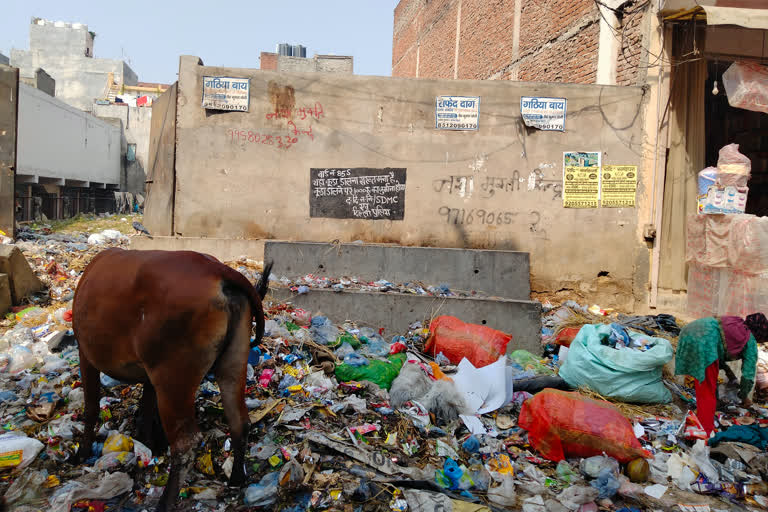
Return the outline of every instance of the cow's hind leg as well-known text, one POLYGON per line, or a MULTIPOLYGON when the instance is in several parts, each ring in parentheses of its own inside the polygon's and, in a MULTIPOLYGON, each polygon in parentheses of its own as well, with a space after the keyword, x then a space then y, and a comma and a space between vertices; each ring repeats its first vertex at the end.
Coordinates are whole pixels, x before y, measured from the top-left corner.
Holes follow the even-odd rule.
POLYGON ((161 422, 157 403, 157 398, 155 390, 150 382, 143 384, 143 389, 136 420, 137 438, 149 448, 152 450, 153 454, 160 455, 164 454, 168 447, 168 441, 161 422))
MULTIPOLYGON (((159 365, 148 372, 151 381, 156 393, 158 408, 163 427, 171 448, 170 471, 167 485, 158 505, 157 511, 173 510, 179 492, 194 461, 195 451, 202 439, 195 415, 195 399, 197 390, 204 376, 214 363, 216 354, 198 340, 191 339, 189 345, 202 347, 202 350, 193 350, 187 353, 178 354, 172 363, 159 365)), ((226 328, 226 324, 219 329, 222 338, 226 328)))
POLYGON ((229 485, 240 486, 245 482, 246 473, 245 468, 245 453, 249 424, 248 412, 245 403, 245 392, 251 323, 250 318, 250 307, 246 298, 238 295, 231 296, 230 307, 230 319, 225 348, 216 363, 215 374, 221 393, 221 398, 226 418, 230 428, 234 458, 234 463, 229 485))
POLYGON ((98 369, 90 363, 81 350, 79 350, 81 379, 84 396, 84 403, 85 429, 77 455, 74 460, 77 463, 81 463, 91 456, 92 452, 92 446, 95 436, 95 430, 99 415, 100 373, 98 369))

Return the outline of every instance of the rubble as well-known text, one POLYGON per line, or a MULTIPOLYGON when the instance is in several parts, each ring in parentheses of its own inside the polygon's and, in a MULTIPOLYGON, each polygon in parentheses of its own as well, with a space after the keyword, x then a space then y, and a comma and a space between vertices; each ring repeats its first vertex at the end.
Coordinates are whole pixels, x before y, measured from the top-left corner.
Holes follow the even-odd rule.
MULTIPOLYGON (((672 316, 632 317, 576 303, 544 304, 542 353, 512 351, 489 364, 456 359, 456 345, 451 342, 451 357, 424 349, 444 346, 429 325, 413 324, 408 332, 386 333, 348 321, 339 325, 321 314, 266 300, 265 338, 250 354, 246 395, 251 425, 247 452, 247 484, 240 488, 228 487, 227 476, 232 470, 231 445, 218 387, 211 374, 201 384, 196 404, 204 440, 197 449, 196 463, 181 493, 180 509, 197 511, 265 509, 286 510, 513 510, 670 510, 703 505, 714 511, 736 508, 766 509, 768 457, 764 449, 768 409, 759 399, 749 410, 725 404, 719 409, 720 443, 711 448, 699 439, 687 413, 691 392, 684 382, 660 372, 654 377, 672 391, 673 404, 649 405, 600 400, 600 390, 554 391, 564 381, 557 376, 568 347, 585 324, 609 337, 614 324, 635 335, 662 339, 673 348, 680 326, 672 316), (593 417, 592 444, 571 435, 591 419, 572 414, 572 425, 551 428, 540 420, 535 431, 528 420, 554 394, 610 412, 611 424, 593 417), (608 446, 620 425, 622 448, 608 446), (562 455, 552 455, 554 445, 563 446, 562 455)), ((76 284, 89 260, 107 246, 128 246, 129 238, 105 233, 103 243, 91 244, 92 234, 62 234, 39 229, 24 229, 16 244, 47 289, 7 316, 0 328, 0 434, 0 491, 15 510, 144 510, 156 504, 167 481, 168 453, 154 453, 132 437, 141 386, 125 384, 103 375, 99 435, 91 459, 73 465, 83 424, 77 348, 71 332, 71 303, 76 284)), ((348 278, 304 280, 299 286, 360 286, 439 294, 451 289, 411 284, 357 283, 348 278)), ((228 263, 254 282, 260 277, 261 263, 245 258, 228 263)), ((481 336, 485 329, 473 329, 473 336, 481 336)), ((601 350, 618 350, 605 344, 601 350)))

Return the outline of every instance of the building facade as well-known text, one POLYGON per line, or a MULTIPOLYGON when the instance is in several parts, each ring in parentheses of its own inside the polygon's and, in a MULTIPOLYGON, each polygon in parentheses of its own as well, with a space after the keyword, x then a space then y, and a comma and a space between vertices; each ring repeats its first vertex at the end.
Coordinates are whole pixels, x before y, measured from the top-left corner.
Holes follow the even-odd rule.
POLYGON ((12 49, 9 65, 20 69, 22 75, 30 75, 40 68, 44 69, 57 83, 56 97, 81 110, 90 112, 95 99, 105 98, 108 88, 108 77, 111 72, 119 84, 134 85, 139 81, 136 74, 124 61, 117 59, 103 59, 94 57, 94 45, 95 33, 88 30, 88 26, 80 23, 55 22, 38 18, 32 18, 30 26, 30 50, 12 49))

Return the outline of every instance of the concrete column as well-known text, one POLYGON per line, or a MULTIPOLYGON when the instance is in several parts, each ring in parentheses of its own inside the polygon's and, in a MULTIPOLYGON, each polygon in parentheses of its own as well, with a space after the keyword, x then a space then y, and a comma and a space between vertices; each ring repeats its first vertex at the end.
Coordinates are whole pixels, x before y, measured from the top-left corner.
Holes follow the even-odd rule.
POLYGON ((63 210, 63 202, 61 192, 61 186, 56 186, 56 205, 54 211, 55 219, 61 219, 63 210))
POLYGON ((608 7, 598 4, 598 8, 601 14, 600 21, 599 48, 596 83, 602 85, 615 85, 616 81, 617 59, 620 39, 616 32, 618 25, 618 20, 611 8, 615 9, 620 5, 622 0, 607 0, 603 3, 608 7))
POLYGON ((520 54, 519 50, 520 44, 520 33, 522 10, 522 0, 515 0, 514 10, 513 31, 512 63, 514 63, 511 71, 511 75, 510 79, 515 81, 519 80, 519 71, 520 63, 519 65, 520 54))
POLYGON ((462 0, 459 0, 457 12, 456 27, 455 45, 454 66, 454 73, 453 78, 456 79, 458 78, 459 50, 460 42, 461 20, 462 4, 462 0))
POLYGON ((32 190, 32 186, 28 184, 27 188, 26 199, 26 216, 25 220, 33 220, 33 211, 32 190))
POLYGON ((15 182, 16 156, 17 111, 18 101, 18 69, 0 65, 0 229, 10 237, 14 237, 15 200, 14 202, 15 182))

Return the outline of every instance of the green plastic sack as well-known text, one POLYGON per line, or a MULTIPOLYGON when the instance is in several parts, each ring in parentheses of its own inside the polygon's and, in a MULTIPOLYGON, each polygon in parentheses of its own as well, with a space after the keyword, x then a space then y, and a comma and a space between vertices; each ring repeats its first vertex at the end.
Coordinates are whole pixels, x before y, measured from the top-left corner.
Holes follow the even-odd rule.
POLYGON ((668 403, 671 399, 671 394, 662 381, 662 367, 673 358, 674 350, 667 339, 651 337, 629 331, 631 339, 641 338, 650 341, 652 345, 647 351, 627 349, 615 349, 601 343, 610 337, 611 326, 603 324, 583 326, 571 344, 566 359, 561 368, 559 374, 568 384, 574 387, 586 386, 606 397, 633 403, 668 403))
POLYGON ((387 361, 375 359, 370 359, 368 365, 357 367, 346 364, 337 365, 335 371, 335 376, 340 382, 357 381, 363 380, 372 382, 383 389, 389 390, 394 379, 399 375, 400 371, 406 360, 406 353, 402 353, 388 356, 387 361))
POLYGON ((529 352, 521 349, 522 350, 516 350, 509 354, 508 358, 522 367, 525 371, 532 370, 538 375, 554 375, 554 371, 542 363, 540 358, 529 352))

